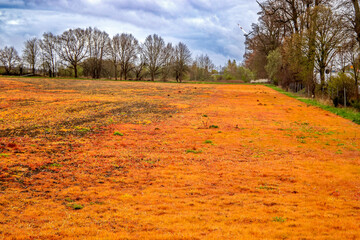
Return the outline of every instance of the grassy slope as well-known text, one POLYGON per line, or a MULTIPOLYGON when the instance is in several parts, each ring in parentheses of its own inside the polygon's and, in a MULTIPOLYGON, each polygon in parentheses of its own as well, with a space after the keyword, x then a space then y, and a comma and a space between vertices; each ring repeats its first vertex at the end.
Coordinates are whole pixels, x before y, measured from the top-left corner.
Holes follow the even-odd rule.
POLYGON ((315 106, 333 113, 342 117, 350 120, 358 124, 360 124, 360 113, 353 109, 349 108, 338 108, 331 106, 322 104, 317 101, 317 100, 313 99, 305 98, 296 94, 288 92, 284 90, 279 87, 272 85, 265 85, 285 95, 296 99, 309 105, 315 106))

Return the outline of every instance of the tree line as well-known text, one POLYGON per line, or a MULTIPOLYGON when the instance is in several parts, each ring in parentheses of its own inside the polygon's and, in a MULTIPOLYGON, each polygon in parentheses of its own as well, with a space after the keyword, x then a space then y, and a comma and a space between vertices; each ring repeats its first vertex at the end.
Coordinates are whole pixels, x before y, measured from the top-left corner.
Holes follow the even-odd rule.
POLYGON ((84 29, 78 28, 65 31, 59 35, 55 35, 50 32, 44 33, 40 39, 34 38, 25 41, 22 56, 21 58, 15 48, 6 46, 0 50, 0 62, 4 69, 6 74, 13 74, 15 70, 22 75, 28 72, 29 75, 45 74, 50 77, 61 76, 72 76, 76 78, 80 76, 90 77, 95 79, 102 78, 111 78, 125 80, 131 79, 138 80, 143 80, 146 76, 153 81, 157 79, 165 80, 170 79, 176 79, 177 82, 182 82, 185 77, 191 80, 198 80, 200 81, 211 80, 215 66, 210 58, 206 55, 197 56, 193 61, 191 52, 185 43, 180 42, 175 46, 171 43, 166 43, 162 37, 156 34, 149 35, 142 44, 131 34, 123 33, 110 37, 109 34, 96 28, 89 28, 84 29))
POLYGON ((253 24, 251 33, 247 36, 246 43, 247 51, 245 55, 246 66, 254 72, 258 78, 270 78, 273 82, 293 91, 300 91, 310 96, 330 97, 336 106, 339 102, 345 106, 351 98, 359 102, 359 83, 360 61, 359 53, 360 35, 360 9, 358 0, 265 0, 257 1, 261 9, 258 22, 253 24))

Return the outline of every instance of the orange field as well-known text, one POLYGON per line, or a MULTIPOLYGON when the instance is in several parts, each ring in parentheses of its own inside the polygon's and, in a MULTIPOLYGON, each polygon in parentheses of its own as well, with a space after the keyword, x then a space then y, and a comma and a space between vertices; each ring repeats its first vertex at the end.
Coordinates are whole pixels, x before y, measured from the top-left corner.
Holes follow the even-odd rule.
POLYGON ((0 78, 0 239, 360 239, 360 127, 354 123, 281 94, 264 86, 244 85, 204 85, 160 83, 0 78))

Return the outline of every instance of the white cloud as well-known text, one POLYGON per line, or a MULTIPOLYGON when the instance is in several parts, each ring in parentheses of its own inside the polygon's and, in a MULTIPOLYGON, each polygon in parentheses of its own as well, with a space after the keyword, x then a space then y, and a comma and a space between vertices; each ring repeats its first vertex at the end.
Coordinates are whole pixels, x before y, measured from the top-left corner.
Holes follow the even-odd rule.
POLYGON ((242 32, 236 27, 239 22, 246 30, 250 30, 251 23, 256 21, 258 8, 255 1, 241 0, 176 0, 172 1, 164 0, 50 0, 34 0, 20 1, 0 0, 0 34, 1 38, 0 47, 4 45, 15 45, 19 52, 23 46, 23 42, 31 36, 41 37, 42 33, 50 31, 57 35, 69 28, 93 26, 108 32, 110 36, 124 32, 131 33, 142 42, 150 34, 157 33, 166 40, 176 44, 180 41, 188 45, 195 57, 200 52, 209 55, 217 65, 224 65, 228 58, 233 58, 240 62, 244 53, 244 38, 242 32))

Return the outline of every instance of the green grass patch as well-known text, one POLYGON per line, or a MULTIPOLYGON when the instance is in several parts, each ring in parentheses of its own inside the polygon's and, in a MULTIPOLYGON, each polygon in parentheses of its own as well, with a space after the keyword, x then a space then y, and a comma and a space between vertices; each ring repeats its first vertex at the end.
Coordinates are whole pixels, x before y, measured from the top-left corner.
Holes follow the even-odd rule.
POLYGON ((88 128, 83 127, 75 126, 75 128, 78 132, 82 132, 85 133, 90 131, 92 131, 88 128))
POLYGON ((64 199, 66 200, 64 201, 69 202, 73 202, 75 201, 68 197, 64 199))
POLYGON ((188 153, 192 153, 196 154, 203 153, 201 152, 203 151, 199 150, 188 149, 184 152, 188 153))
POLYGON ((120 132, 116 131, 115 131, 113 135, 118 136, 124 136, 124 134, 120 132))
POLYGON ((9 155, 4 153, 0 153, 0 157, 9 157, 9 155))
POLYGON ((49 165, 52 167, 62 167, 62 165, 58 163, 53 163, 49 165))
POLYGON ((265 184, 266 185, 262 185, 257 188, 259 189, 272 191, 273 190, 277 190, 277 188, 276 187, 272 187, 265 184))
POLYGON ((75 210, 79 210, 84 208, 84 206, 80 204, 74 203, 72 204, 67 204, 67 206, 75 210))
POLYGON ((279 216, 273 218, 273 222, 280 222, 281 223, 286 222, 287 219, 282 217, 277 217, 279 216))
POLYGON ((296 99, 309 105, 311 105, 333 113, 346 119, 348 119, 352 121, 357 124, 360 124, 360 113, 355 110, 356 109, 348 108, 338 108, 331 106, 322 104, 317 101, 317 100, 313 99, 305 98, 294 93, 291 93, 284 90, 279 87, 272 85, 266 85, 266 86, 279 92, 285 95, 296 99))

